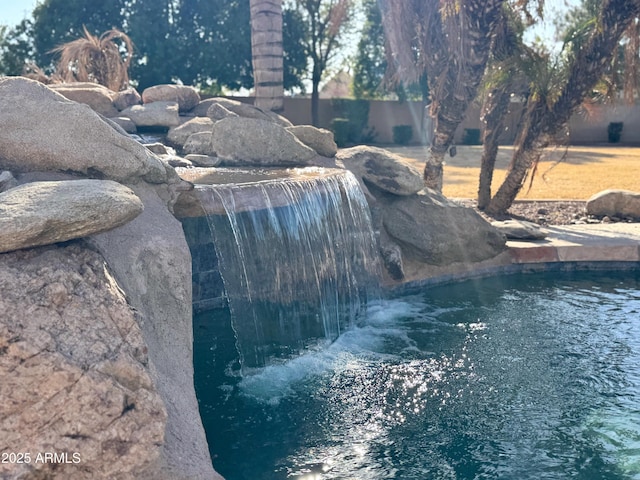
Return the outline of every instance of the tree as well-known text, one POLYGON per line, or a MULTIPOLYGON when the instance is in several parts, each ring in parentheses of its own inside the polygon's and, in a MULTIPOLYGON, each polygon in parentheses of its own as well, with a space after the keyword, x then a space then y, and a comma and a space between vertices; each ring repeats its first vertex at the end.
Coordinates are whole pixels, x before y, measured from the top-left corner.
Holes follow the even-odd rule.
POLYGON ((535 168, 544 148, 551 142, 553 135, 565 125, 574 111, 591 92, 606 70, 617 47, 620 38, 635 21, 640 11, 640 0, 603 0, 596 24, 591 31, 588 39, 581 48, 572 52, 566 67, 566 79, 556 95, 551 97, 539 93, 531 98, 527 104, 523 124, 516 141, 513 158, 504 181, 487 207, 487 212, 494 214, 503 213, 509 208, 523 185, 525 179, 531 168, 535 168))
POLYGON ((499 20, 503 4, 502 0, 460 0, 453 2, 445 0, 424 2, 419 0, 408 0, 400 2, 381 0, 385 30, 390 47, 391 66, 397 78, 409 83, 417 80, 426 71, 432 100, 431 113, 435 120, 435 133, 428 151, 424 173, 425 185, 441 192, 442 188, 444 157, 450 146, 456 129, 462 120, 469 104, 475 98, 487 64, 493 31, 499 20))
POLYGON ((364 0, 363 5, 364 9, 365 21, 361 32, 354 64, 353 85, 353 93, 356 98, 371 99, 383 97, 383 83, 387 69, 387 63, 385 54, 384 35, 381 13, 376 0, 364 0))
POLYGON ((21 75, 29 62, 33 60, 34 54, 34 46, 29 34, 32 27, 32 23, 25 19, 15 27, 11 29, 4 27, 4 33, 0 39, 0 74, 11 75, 21 75))
POLYGON ((311 79, 312 87, 311 107, 312 123, 317 126, 319 122, 319 85, 327 68, 339 49, 344 35, 348 28, 354 9, 353 0, 295 0, 294 5, 307 27, 305 42, 306 55, 311 59, 312 65, 311 79))
POLYGON ((250 0, 251 22, 251 42, 255 97, 255 105, 266 110, 281 112, 284 108, 283 61, 284 57, 283 48, 283 23, 282 0, 250 0))

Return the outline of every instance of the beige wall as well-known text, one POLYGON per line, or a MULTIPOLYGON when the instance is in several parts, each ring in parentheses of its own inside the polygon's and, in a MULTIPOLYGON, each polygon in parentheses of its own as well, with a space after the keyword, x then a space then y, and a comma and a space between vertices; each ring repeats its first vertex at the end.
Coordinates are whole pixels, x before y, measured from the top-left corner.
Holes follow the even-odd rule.
MULTIPOLYGON (((640 106, 592 106, 587 113, 576 113, 569 122, 570 144, 595 144, 608 142, 607 126, 612 122, 625 122, 620 143, 628 145, 633 144, 640 144, 640 106)), ((420 102, 374 101, 370 101, 369 126, 376 130, 376 143, 391 144, 393 140, 392 129, 394 125, 412 125, 414 134, 412 144, 422 143, 422 136, 424 104, 420 102)), ((294 124, 311 124, 310 99, 305 97, 285 97, 283 114, 294 124)), ((507 118, 505 131, 500 139, 502 144, 512 144, 518 127, 519 113, 519 104, 513 103, 507 118)), ((461 143, 465 128, 482 128, 479 116, 479 107, 472 105, 469 109, 465 118, 456 132, 455 141, 461 143)), ((320 127, 328 129, 334 116, 331 99, 320 99, 320 127)), ((234 97, 238 100, 252 104, 252 97, 234 97)))

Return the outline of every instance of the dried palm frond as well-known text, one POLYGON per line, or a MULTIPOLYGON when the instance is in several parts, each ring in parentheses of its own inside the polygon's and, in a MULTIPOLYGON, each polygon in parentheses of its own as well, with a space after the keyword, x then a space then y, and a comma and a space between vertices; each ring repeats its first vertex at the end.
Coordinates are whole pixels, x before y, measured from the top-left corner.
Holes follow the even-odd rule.
POLYGON ((127 87, 129 82, 128 71, 133 51, 133 44, 128 36, 116 29, 106 31, 99 37, 90 34, 84 26, 84 37, 67 43, 56 48, 51 52, 60 53, 60 59, 56 68, 57 73, 67 82, 92 82, 100 84, 114 91, 118 91, 127 87))

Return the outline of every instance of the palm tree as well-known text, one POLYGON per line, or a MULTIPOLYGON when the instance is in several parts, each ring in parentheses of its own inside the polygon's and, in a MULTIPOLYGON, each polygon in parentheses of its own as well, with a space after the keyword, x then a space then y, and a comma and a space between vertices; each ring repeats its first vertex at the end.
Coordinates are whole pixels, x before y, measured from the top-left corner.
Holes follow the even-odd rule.
POLYGON ((54 49, 53 52, 59 52, 61 55, 55 71, 65 82, 92 82, 100 84, 112 90, 117 91, 127 88, 129 81, 128 70, 133 52, 133 44, 128 36, 116 29, 106 31, 99 37, 90 34, 84 26, 84 37, 64 44, 54 49), (120 48, 124 47, 124 58, 120 48))
POLYGON ((406 82, 416 81, 426 71, 431 95, 431 114, 435 121, 435 133, 428 151, 424 174, 425 186, 441 191, 442 187, 444 158, 453 140, 455 130, 463 119, 468 106, 475 98, 487 64, 493 32, 500 19, 504 0, 447 0, 433 1, 405 0, 401 1, 381 0, 385 30, 390 46, 390 63, 397 79, 406 82))
POLYGON ((284 91, 283 86, 283 31, 282 0, 250 0, 251 22, 251 36, 252 58, 255 92, 255 105, 261 108, 278 112, 282 111, 284 107, 283 98, 284 91))
POLYGON ((574 111, 592 91, 609 65, 613 54, 621 37, 635 21, 640 12, 640 0, 604 0, 596 24, 584 45, 579 49, 574 51, 568 63, 566 80, 553 98, 545 95, 538 95, 528 101, 521 130, 516 142, 513 158, 505 179, 486 209, 488 213, 495 214, 504 213, 510 207, 523 185, 527 175, 539 160, 543 150, 550 142, 553 135, 565 125, 574 111))

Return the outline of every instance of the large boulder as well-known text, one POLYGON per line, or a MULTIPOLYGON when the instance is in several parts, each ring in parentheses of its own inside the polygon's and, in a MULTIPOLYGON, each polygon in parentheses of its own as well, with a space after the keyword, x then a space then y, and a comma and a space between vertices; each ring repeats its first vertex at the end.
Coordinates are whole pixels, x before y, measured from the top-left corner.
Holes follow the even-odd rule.
POLYGON ((190 135, 183 146, 183 152, 186 154, 194 154, 215 156, 216 154, 211 142, 212 136, 212 131, 207 132, 200 132, 190 135))
POLYGON ((177 102, 170 101, 158 101, 143 105, 134 105, 121 111, 120 115, 130 118, 137 127, 165 127, 167 128, 180 125, 179 107, 177 102))
POLYGON ((107 117, 112 117, 118 115, 118 110, 114 104, 115 92, 97 83, 83 82, 72 83, 52 84, 48 87, 61 94, 70 100, 89 105, 95 111, 107 117))
POLYGON ((496 256, 504 250, 506 241, 505 236, 478 215, 473 209, 464 207, 450 201, 437 192, 426 188, 412 196, 389 196, 388 203, 382 205, 382 222, 389 235, 412 257, 421 262, 433 265, 445 265, 457 263, 470 263, 482 261, 496 256))
POLYGON ((292 126, 291 122, 287 119, 273 112, 267 111, 255 106, 227 98, 220 97, 216 97, 208 100, 210 107, 206 115, 215 121, 219 113, 216 107, 210 108, 214 105, 219 105, 241 117, 250 118, 268 121, 275 123, 283 127, 288 127, 292 126))
POLYGON ((43 171, 55 171, 74 172, 93 177, 113 179, 119 181, 134 181, 139 177, 154 183, 166 182, 167 174, 165 168, 158 158, 133 139, 119 133, 88 107, 69 100, 40 83, 20 77, 7 77, 0 80, 0 168, 16 172, 43 171))
POLYGON ((511 219, 509 220, 491 222, 491 225, 503 233, 507 239, 516 240, 541 240, 546 238, 547 232, 538 225, 531 222, 520 220, 511 219))
POLYGON ((138 312, 143 333, 153 365, 152 378, 167 407, 167 427, 162 453, 165 465, 161 475, 149 478, 155 480, 211 480, 220 479, 213 468, 195 394, 193 379, 193 349, 191 275, 191 257, 181 224, 167 209, 164 198, 169 193, 161 191, 163 186, 151 186, 141 183, 131 186, 146 208, 142 214, 122 227, 91 237, 92 244, 104 257, 118 283, 126 293, 129 303, 138 312))
POLYGON ((166 84, 149 87, 142 92, 142 100, 144 104, 149 104, 155 102, 177 102, 180 112, 186 112, 191 110, 199 104, 200 100, 200 96, 198 92, 194 87, 181 85, 166 84))
POLYGON ((424 181, 421 175, 413 168, 408 165, 401 157, 381 148, 366 146, 358 146, 350 148, 341 149, 336 156, 356 177, 361 178, 369 185, 373 185, 385 192, 402 196, 413 195, 424 188, 424 181))
POLYGON ((324 129, 320 129, 310 125, 299 125, 297 126, 287 127, 287 130, 295 135, 300 141, 314 150, 320 155, 326 157, 334 157, 338 150, 337 146, 335 142, 333 133, 331 131, 324 129))
POLYGON ((135 88, 130 87, 126 89, 121 91, 114 94, 113 103, 116 108, 120 111, 125 109, 131 106, 136 105, 142 103, 142 99, 139 93, 135 88))
POLYGON ((153 369, 134 309, 130 308, 100 255, 78 243, 63 247, 49 246, 0 255, 0 430, 3 451, 29 455, 29 462, 0 462, 0 479, 118 479, 125 480, 162 478, 164 467, 161 455, 165 440, 166 410, 150 374, 153 369), (58 454, 55 460, 44 456, 46 452, 58 454))
POLYGON ((291 133, 284 128, 270 121, 240 117, 230 117, 217 121, 212 128, 211 144, 213 152, 228 166, 302 166, 309 165, 317 155, 315 151, 302 143, 291 133))
POLYGON ((609 189, 598 193, 591 197, 587 202, 586 206, 587 214, 596 216, 625 217, 640 218, 640 192, 636 192, 624 190, 619 190, 609 189))
POLYGON ((34 182, 15 187, 0 194, 0 252, 4 252, 65 241, 107 231, 127 223, 140 214, 143 209, 142 203, 132 190, 116 182, 104 180, 73 180, 68 181, 34 182))
POLYGON ((174 145, 182 146, 186 143, 189 136, 195 133, 206 132, 210 133, 214 122, 210 119, 205 117, 196 117, 178 126, 170 128, 167 134, 167 140, 174 145))

